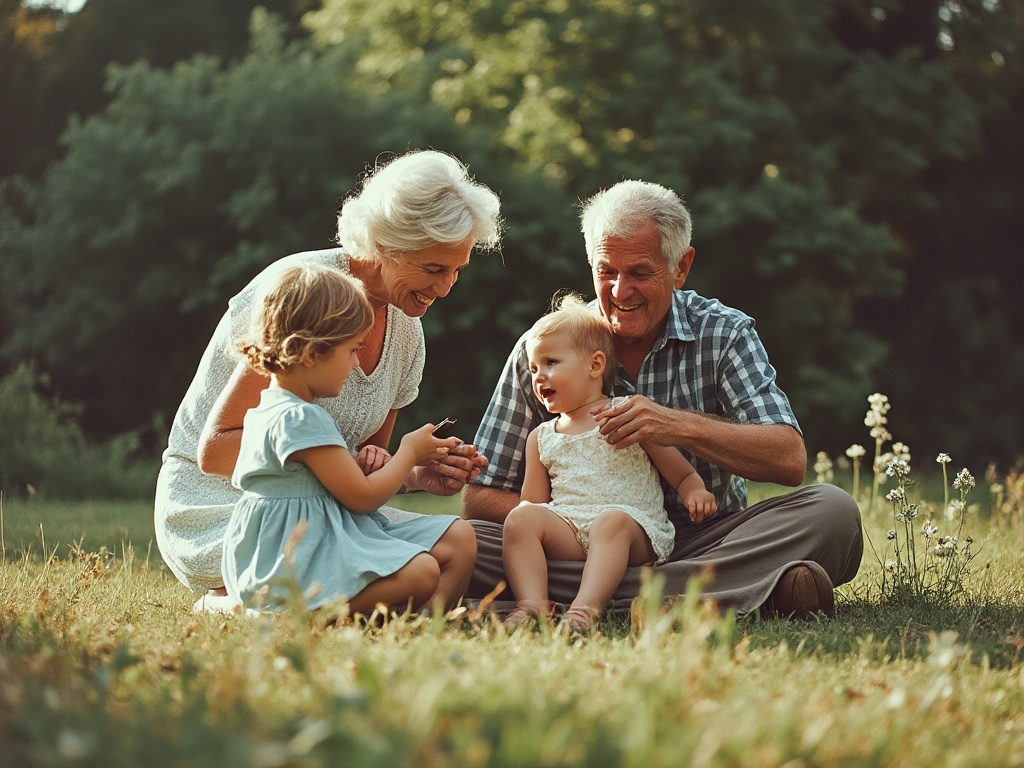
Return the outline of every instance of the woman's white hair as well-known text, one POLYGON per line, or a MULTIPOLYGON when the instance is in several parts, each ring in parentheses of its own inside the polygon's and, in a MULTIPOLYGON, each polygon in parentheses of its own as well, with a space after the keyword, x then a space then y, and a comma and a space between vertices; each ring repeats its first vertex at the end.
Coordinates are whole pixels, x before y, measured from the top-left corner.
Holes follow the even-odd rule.
POLYGON ((634 180, 625 180, 597 193, 583 204, 581 212, 581 225, 589 262, 593 262, 594 248, 604 238, 610 236, 624 238, 635 234, 637 230, 652 220, 659 237, 662 254, 671 269, 675 270, 684 252, 689 248, 692 225, 691 217, 681 198, 673 191, 658 184, 634 180))
POLYGON ((421 250, 439 244, 458 244, 472 238, 474 245, 492 248, 498 244, 500 235, 499 199, 493 191, 470 177, 465 166, 453 156, 434 150, 412 151, 376 168, 364 177, 359 190, 342 204, 338 217, 338 241, 350 255, 365 258, 400 258, 402 254, 421 250))

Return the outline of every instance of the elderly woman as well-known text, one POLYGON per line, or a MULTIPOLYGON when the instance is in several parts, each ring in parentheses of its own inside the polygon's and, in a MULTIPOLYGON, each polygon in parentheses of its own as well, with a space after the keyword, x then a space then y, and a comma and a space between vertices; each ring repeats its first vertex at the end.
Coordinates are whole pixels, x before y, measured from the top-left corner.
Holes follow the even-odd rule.
MULTIPOLYGON (((420 319, 436 299, 447 296, 476 245, 495 246, 499 233, 499 199, 489 188, 472 180, 459 160, 436 151, 408 152, 364 178, 360 191, 345 201, 338 217, 338 239, 342 248, 298 253, 269 266, 232 300, 205 351, 196 374, 173 421, 157 484, 155 519, 157 543, 165 562, 178 579, 193 591, 223 594, 221 571, 222 539, 234 503, 241 493, 228 482, 239 452, 243 414, 257 403, 269 380, 246 366, 235 352, 233 340, 247 330, 253 302, 263 285, 281 268, 303 264, 330 264, 362 280, 374 311, 374 324, 358 352, 359 366, 351 372, 340 397, 316 401, 335 417, 348 444, 359 447, 358 461, 367 473, 381 466, 398 411, 416 398, 426 355, 420 319)), ((404 487, 440 495, 454 495, 487 463, 470 445, 439 462, 412 470, 404 487)), ((470 579, 476 540, 468 523, 449 527, 432 551, 449 582, 450 594, 461 594, 470 579)))

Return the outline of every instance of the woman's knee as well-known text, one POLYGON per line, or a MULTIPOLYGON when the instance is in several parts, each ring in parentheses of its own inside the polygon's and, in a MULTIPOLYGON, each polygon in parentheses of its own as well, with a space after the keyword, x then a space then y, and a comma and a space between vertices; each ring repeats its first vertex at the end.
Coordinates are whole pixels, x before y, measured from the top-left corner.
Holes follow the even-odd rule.
POLYGON ((456 562, 474 561, 477 553, 477 538, 474 528, 466 521, 462 519, 456 519, 447 529, 438 543, 443 551, 439 559, 456 562))

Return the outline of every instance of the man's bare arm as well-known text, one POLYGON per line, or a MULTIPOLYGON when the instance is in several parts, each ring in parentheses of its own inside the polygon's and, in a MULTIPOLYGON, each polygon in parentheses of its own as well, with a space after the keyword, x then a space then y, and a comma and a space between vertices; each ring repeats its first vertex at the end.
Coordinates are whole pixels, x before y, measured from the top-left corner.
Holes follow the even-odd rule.
POLYGON ((755 424, 736 422, 696 412, 677 410, 662 406, 642 396, 634 396, 622 404, 594 415, 608 442, 616 447, 624 447, 641 441, 680 447, 731 473, 758 482, 771 482, 795 487, 804 481, 807 465, 806 449, 799 433, 787 424, 755 424))
POLYGON ((473 484, 465 486, 462 497, 462 516, 469 520, 484 520, 499 523, 503 523, 508 514, 520 501, 520 495, 512 491, 473 484))

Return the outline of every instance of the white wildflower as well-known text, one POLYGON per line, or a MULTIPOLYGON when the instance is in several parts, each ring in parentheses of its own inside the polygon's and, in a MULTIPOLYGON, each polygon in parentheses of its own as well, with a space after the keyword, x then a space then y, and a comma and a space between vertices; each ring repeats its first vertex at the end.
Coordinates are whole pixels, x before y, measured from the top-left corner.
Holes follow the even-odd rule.
POLYGON ((883 426, 875 426, 870 431, 869 435, 877 441, 883 443, 891 440, 892 436, 883 426))
POLYGON ((945 464, 950 463, 951 459, 949 455, 945 453, 940 453, 936 459, 936 463, 945 464))
POLYGON ((887 539, 891 541, 896 539, 897 535, 897 534, 895 530, 890 529, 887 533, 887 539))
POLYGON ((866 452, 865 448, 857 443, 849 447, 845 452, 848 457, 854 460, 860 459, 865 456, 866 452))
POLYGON ((975 479, 965 467, 957 475, 953 483, 953 488, 958 489, 965 488, 969 489, 975 487, 975 479))
POLYGON ((880 393, 874 393, 868 397, 868 401, 872 409, 881 413, 886 413, 891 407, 886 396, 880 393))
POLYGON ((959 499, 956 499, 951 501, 944 514, 945 514, 946 519, 952 521, 959 515, 963 513, 965 505, 963 501, 959 499))
POLYGON ((822 483, 827 483, 831 482, 834 476, 833 471, 833 464, 826 452, 817 452, 816 461, 813 467, 817 476, 817 482, 822 483))
POLYGON ((906 477, 909 473, 909 467, 905 460, 898 458, 893 458, 886 467, 885 474, 891 477, 906 477))
POLYGON ((896 487, 887 494, 885 498, 892 503, 895 503, 905 501, 905 493, 903 487, 896 487))
POLYGON ((896 457, 908 465, 911 459, 909 446, 901 442, 895 442, 892 446, 892 451, 896 457))

